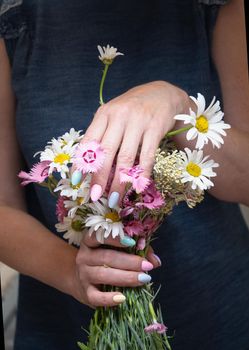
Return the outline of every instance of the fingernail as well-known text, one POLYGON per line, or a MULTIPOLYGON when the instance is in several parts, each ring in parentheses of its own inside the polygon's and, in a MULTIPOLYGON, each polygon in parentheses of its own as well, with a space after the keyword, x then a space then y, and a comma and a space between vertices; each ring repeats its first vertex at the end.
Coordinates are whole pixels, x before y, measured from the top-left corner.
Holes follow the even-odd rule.
POLYGON ((149 283, 151 280, 151 276, 147 274, 143 273, 140 273, 138 276, 138 281, 142 283, 149 283))
POLYGON ((91 189, 90 196, 93 202, 97 201, 101 196, 102 194, 102 187, 100 185, 96 184, 94 184, 91 189))
POLYGON ((108 203, 108 204, 110 208, 114 208, 118 203, 119 199, 120 196, 118 192, 112 192, 109 198, 108 203))
POLYGON ((160 258, 158 258, 160 257, 155 254, 153 254, 154 257, 158 262, 161 267, 162 263, 160 258))
POLYGON ((116 303, 123 303, 126 299, 127 298, 123 295, 121 294, 117 294, 119 295, 115 295, 113 298, 113 301, 116 303))
POLYGON ((72 175, 71 180, 72 185, 75 186, 79 184, 82 178, 82 173, 81 171, 75 170, 72 175))
POLYGON ((153 264, 152 264, 148 261, 144 260, 143 262, 142 260, 142 270, 145 271, 150 271, 154 268, 153 264))
POLYGON ((135 240, 131 238, 128 236, 124 236, 120 241, 121 244, 125 246, 130 247, 134 246, 136 244, 135 240))

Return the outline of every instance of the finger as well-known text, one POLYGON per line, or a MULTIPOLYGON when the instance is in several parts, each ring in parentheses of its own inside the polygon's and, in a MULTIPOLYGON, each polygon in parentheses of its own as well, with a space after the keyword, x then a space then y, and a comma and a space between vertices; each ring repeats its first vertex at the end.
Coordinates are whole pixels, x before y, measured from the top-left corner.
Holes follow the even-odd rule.
POLYGON ((132 287, 141 286, 151 281, 151 276, 143 272, 126 271, 109 267, 100 266, 96 267, 91 267, 87 266, 86 269, 88 272, 89 279, 92 284, 100 285, 105 284, 103 285, 108 285, 124 287, 132 287))
POLYGON ((149 271, 154 268, 153 264, 145 259, 137 255, 130 254, 110 249, 104 249, 98 248, 100 249, 95 249, 91 251, 87 260, 87 266, 106 266, 111 267, 117 269, 132 271, 149 271))
POLYGON ((101 141, 101 146, 104 150, 105 154, 105 158, 103 167, 99 172, 94 174, 92 178, 91 198, 94 202, 98 200, 105 190, 110 172, 112 167, 113 161, 120 145, 122 141, 124 127, 117 120, 111 123, 108 127, 101 141))
POLYGON ((154 268, 157 268, 161 266, 162 264, 161 260, 159 256, 155 254, 153 248, 150 246, 147 253, 146 257, 149 261, 150 262, 153 264, 154 268))
MULTIPOLYGON (((143 132, 143 125, 136 123, 131 123, 127 125, 127 126, 119 152, 117 158, 116 170, 110 191, 109 204, 110 207, 114 207, 117 203, 112 200, 113 193, 118 193, 120 198, 121 198, 125 188, 125 184, 120 184, 120 175, 119 173, 121 168, 129 168, 133 166, 136 158, 138 149, 142 138, 143 132)), ((134 118, 135 121, 135 115, 134 118)))
POLYGON ((113 307, 118 305, 125 301, 125 297, 123 294, 116 292, 102 292, 98 290, 95 286, 91 285, 87 288, 87 293, 88 303, 94 307, 103 306, 113 307))
POLYGON ((154 129, 150 128, 144 133, 142 145, 141 149, 139 162, 141 167, 144 171, 143 176, 148 177, 150 177, 152 169, 154 164, 156 151, 160 142, 161 138, 161 131, 157 129, 154 129))
POLYGON ((108 117, 107 113, 103 107, 100 107, 96 113, 91 123, 86 131, 82 140, 81 139, 81 143, 85 143, 94 140, 100 142, 106 130, 108 122, 108 117))
MULTIPOLYGON (((112 236, 110 236, 106 239, 105 239, 103 244, 111 246, 124 248, 128 247, 132 247, 135 246, 136 242, 135 240, 128 236, 124 236, 121 240, 119 236, 114 239, 112 236)), ((96 235, 93 233, 91 236, 87 233, 85 233, 81 242, 81 244, 84 244, 90 248, 96 248, 100 246, 102 244, 96 239, 96 235)))
MULTIPOLYGON (((95 117, 86 131, 80 143, 80 144, 84 144, 89 142, 90 141, 95 141, 100 142, 105 132, 107 125, 107 116, 102 114, 101 119, 99 113, 96 113, 95 117)), ((82 171, 77 170, 77 168, 75 164, 72 165, 71 174, 71 179, 72 185, 78 185, 80 182, 82 178, 82 171)))

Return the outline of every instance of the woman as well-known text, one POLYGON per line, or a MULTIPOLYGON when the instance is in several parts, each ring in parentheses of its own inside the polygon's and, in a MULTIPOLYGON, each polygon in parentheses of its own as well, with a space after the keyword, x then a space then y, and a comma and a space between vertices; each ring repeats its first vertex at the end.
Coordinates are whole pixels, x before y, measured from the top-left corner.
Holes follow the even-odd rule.
MULTIPOLYGON (((96 201, 105 188, 113 159, 118 150, 118 166, 131 166, 141 142, 140 164, 149 176, 155 151, 162 136, 174 126, 173 115, 188 111, 191 104, 188 96, 201 91, 209 101, 214 95, 223 100, 226 119, 232 126, 222 149, 217 152, 212 149, 206 150, 220 165, 215 187, 202 204, 192 211, 180 205, 159 231, 160 238, 153 245, 165 264, 153 276, 153 282, 162 283, 159 300, 171 333, 176 330, 172 343, 173 349, 246 349, 249 323, 247 290, 249 285, 249 249, 248 232, 237 206, 228 202, 249 203, 249 190, 247 184, 249 169, 248 85, 243 4, 241 0, 215 0, 149 1, 62 1, 58 2, 30 0, 16 1, 4 0, 1 9, 1 36, 6 40, 1 42, 1 71, 2 81, 0 89, 1 107, 1 157, 2 161, 1 182, 1 254, 3 261, 91 306, 102 305, 116 305, 114 295, 100 292, 95 285, 105 283, 139 286, 138 277, 142 272, 142 261, 135 257, 118 258, 115 252, 96 249, 96 240, 85 237, 79 252, 49 233, 56 222, 54 204, 48 193, 39 188, 30 189, 26 201, 29 212, 44 224, 47 228, 23 212, 25 205, 16 177, 20 164, 20 152, 29 167, 33 161, 32 154, 42 149, 46 141, 72 127, 86 130, 85 140, 98 139, 109 155, 100 174, 95 176, 92 185, 91 196, 96 201), (92 122, 91 117, 97 108, 100 68, 96 56, 96 45, 104 43, 115 45, 126 55, 113 65, 106 86, 106 100, 110 102, 99 108, 92 122), (105 269, 104 263, 114 269, 105 269), (14 96, 17 102, 15 111, 14 96), (16 119, 16 137, 14 129, 16 119)), ((20 283, 18 317, 15 349, 74 349, 76 340, 84 338, 79 326, 87 327, 91 312, 70 297, 22 275, 20 283)), ((123 192, 115 176, 110 192, 110 205, 119 200, 123 192)), ((159 266, 158 259, 151 253, 148 257, 155 267, 159 266)), ((185 147, 185 137, 177 137, 178 147, 185 147)))

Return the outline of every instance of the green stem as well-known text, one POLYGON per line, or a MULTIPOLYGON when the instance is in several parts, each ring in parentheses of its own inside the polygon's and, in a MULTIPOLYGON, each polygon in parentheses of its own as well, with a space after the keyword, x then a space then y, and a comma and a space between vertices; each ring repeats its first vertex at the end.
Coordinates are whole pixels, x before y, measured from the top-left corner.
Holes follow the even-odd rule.
POLYGON ((165 136, 166 137, 171 137, 179 134, 183 132, 187 131, 193 127, 194 126, 191 125, 175 130, 172 131, 167 133, 165 136))
POLYGON ((100 102, 99 100, 100 105, 103 105, 104 104, 103 97, 103 90, 104 84, 106 77, 109 66, 109 64, 105 64, 105 68, 104 68, 102 77, 100 85, 99 96, 100 102))
POLYGON ((155 312, 154 309, 154 308, 151 302, 149 302, 149 310, 153 319, 154 323, 155 322, 157 321, 157 317, 155 312))

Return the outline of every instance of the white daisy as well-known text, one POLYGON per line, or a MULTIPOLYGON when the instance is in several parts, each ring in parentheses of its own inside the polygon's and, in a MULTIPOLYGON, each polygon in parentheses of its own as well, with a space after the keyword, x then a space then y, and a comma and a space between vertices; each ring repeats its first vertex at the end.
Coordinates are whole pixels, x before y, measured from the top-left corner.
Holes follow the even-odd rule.
POLYGON ((114 48, 112 45, 111 48, 109 44, 108 43, 107 47, 101 47, 99 44, 97 47, 100 54, 99 59, 105 64, 111 64, 115 58, 116 57, 119 55, 124 55, 123 53, 117 52, 117 48, 114 48))
POLYGON ((73 145, 71 141, 67 144, 63 146, 58 140, 54 139, 53 139, 51 145, 46 147, 44 151, 40 153, 40 161, 49 161, 51 162, 49 166, 49 174, 50 174, 54 171, 60 172, 62 178, 65 179, 66 177, 66 173, 68 173, 69 169, 68 165, 73 162, 72 161, 72 156, 73 158, 75 147, 78 145, 73 145))
POLYGON ((224 114, 221 110, 220 106, 220 102, 214 97, 210 104, 206 109, 206 104, 204 96, 198 93, 197 99, 194 97, 190 96, 197 106, 197 110, 196 114, 190 107, 190 115, 186 114, 180 114, 175 116, 174 119, 184 121, 184 124, 191 124, 194 126, 189 129, 186 136, 187 140, 192 140, 197 138, 196 148, 201 149, 207 144, 209 139, 215 147, 219 148, 224 142, 221 136, 226 136, 225 129, 229 129, 231 126, 225 123, 222 119, 224 114))
POLYGON ((93 214, 89 214, 85 221, 85 227, 89 227, 89 234, 92 235, 94 231, 96 234, 96 238, 100 243, 104 243, 104 239, 108 238, 110 234, 114 238, 118 236, 122 238, 124 237, 124 232, 123 228, 124 228, 123 224, 119 215, 120 208, 116 207, 115 209, 110 209, 107 203, 107 199, 102 197, 99 201, 86 205, 92 210, 93 214))
POLYGON ((65 200, 64 203, 65 208, 68 210, 68 216, 72 218, 74 218, 78 209, 82 208, 82 205, 88 202, 89 198, 88 199, 86 202, 84 197, 79 197, 75 200, 65 200))
POLYGON ((83 131, 81 130, 77 131, 73 128, 71 128, 69 132, 67 132, 63 135, 58 138, 58 141, 62 143, 64 145, 69 144, 71 142, 72 144, 80 142, 83 137, 83 135, 79 134, 83 131))
POLYGON ((212 181, 208 178, 216 176, 216 173, 211 169, 220 166, 212 160, 206 160, 210 157, 206 155, 203 159, 203 151, 201 150, 197 151, 197 150, 192 151, 185 147, 185 152, 181 152, 184 161, 182 171, 182 183, 190 182, 191 187, 193 190, 197 189, 204 190, 208 189, 214 185, 212 181))
POLYGON ((72 185, 71 179, 71 175, 70 173, 69 178, 61 179, 58 183, 57 187, 53 191, 56 192, 60 191, 60 195, 63 196, 70 198, 74 201, 78 200, 78 203, 84 204, 88 202, 90 197, 90 189, 91 175, 87 174, 80 183, 76 185, 72 185))
POLYGON ((70 244, 74 244, 78 246, 79 246, 84 233, 85 232, 84 225, 82 218, 79 216, 75 216, 73 219, 69 217, 65 217, 62 223, 57 223, 55 226, 57 230, 57 232, 66 232, 63 236, 63 238, 68 240, 70 244))

